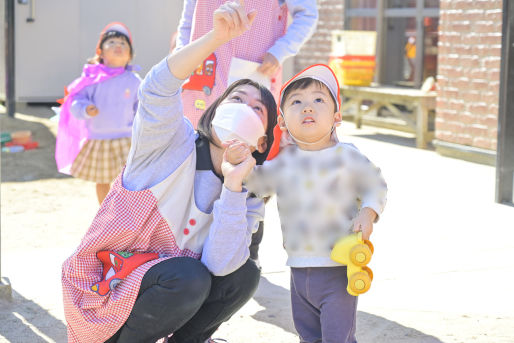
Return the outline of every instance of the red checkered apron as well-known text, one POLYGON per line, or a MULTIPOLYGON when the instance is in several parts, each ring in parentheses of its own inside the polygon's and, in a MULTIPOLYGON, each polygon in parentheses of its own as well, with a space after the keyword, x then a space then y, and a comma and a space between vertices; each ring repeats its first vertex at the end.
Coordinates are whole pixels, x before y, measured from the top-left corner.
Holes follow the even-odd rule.
POLYGON ((137 297, 142 278, 150 267, 168 258, 183 256, 200 258, 203 245, 212 221, 212 215, 206 214, 196 208, 194 200, 194 180, 196 161, 195 149, 188 158, 173 174, 157 185, 149 189, 141 191, 130 191, 123 187, 121 173, 115 181, 110 192, 103 203, 77 250, 63 264, 62 276, 63 296, 65 315, 68 326, 68 342, 103 342, 115 334, 128 318, 137 297), (150 261, 138 267, 105 296, 101 296, 91 290, 91 286, 102 279, 103 266, 96 256, 97 252, 103 250, 138 252, 154 252, 166 257, 150 261))
MULTIPOLYGON (((213 71, 209 71, 208 75, 203 71, 199 70, 200 77, 195 77, 193 88, 198 90, 184 89, 182 95, 185 116, 190 119, 195 128, 205 109, 224 92, 227 87, 228 74, 232 56, 247 60, 261 63, 267 50, 272 47, 276 40, 283 36, 286 30, 287 18, 287 5, 279 6, 278 0, 246 0, 245 7, 248 11, 253 9, 257 10, 257 16, 250 30, 241 36, 223 45, 215 51, 215 64, 204 63, 207 69, 214 67, 213 71), (214 84, 210 78, 214 76, 214 84)), ((193 19, 193 24, 191 41, 195 41, 213 28, 213 12, 227 0, 197 0, 193 19)), ((276 76, 272 79, 271 90, 277 100, 280 91, 282 75, 280 69, 276 76)))

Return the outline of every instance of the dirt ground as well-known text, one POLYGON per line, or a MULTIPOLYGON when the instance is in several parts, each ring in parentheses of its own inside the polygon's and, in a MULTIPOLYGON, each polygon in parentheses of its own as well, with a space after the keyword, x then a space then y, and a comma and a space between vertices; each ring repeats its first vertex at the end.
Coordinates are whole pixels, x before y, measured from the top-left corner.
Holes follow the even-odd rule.
MULTIPOLYGON (((447 342, 514 343, 514 302, 511 291, 512 275, 514 271, 514 236, 512 229, 514 209, 468 199, 477 194, 477 199, 491 198, 494 187, 494 168, 442 158, 433 152, 414 149, 413 138, 397 138, 395 142, 379 142, 385 135, 361 133, 361 137, 354 136, 360 148, 373 153, 388 177, 391 193, 386 216, 374 235, 376 250, 373 269, 376 273, 373 291, 359 299, 358 326, 358 343, 438 343, 447 342), (413 201, 410 175, 423 173, 427 165, 436 166, 427 174, 436 179, 444 179, 443 175, 455 173, 455 179, 436 191, 431 183, 416 185, 422 197, 413 201), (456 170, 464 170, 477 185, 474 193, 467 193, 468 182, 456 170), (487 226, 493 226, 495 233, 504 239, 497 240, 482 234, 487 226), (414 167, 408 167, 394 158, 411 161, 414 167), (453 241, 465 239, 466 245, 451 245, 453 241), (398 237, 408 237, 410 243, 406 244, 398 237), (447 227, 438 227, 443 218, 447 227), (435 247, 435 234, 440 245, 435 247), (486 213, 488 218, 484 219, 480 212, 486 213)), ((2 131, 31 130, 40 147, 31 151, 1 154, 1 275, 9 278, 13 288, 13 301, 0 300, 0 342, 66 342, 66 331, 60 289, 60 266, 78 244, 98 208, 94 184, 65 176, 57 172, 54 159, 55 137, 57 123, 51 119, 54 114, 47 106, 20 107, 15 119, 7 118, 0 107, 0 126, 2 131)), ((280 237, 276 209, 266 213, 266 232, 261 250, 263 274, 257 294, 246 306, 218 331, 218 335, 234 343, 298 343, 290 315, 288 270, 284 265, 285 256, 280 246, 280 237)))
MULTIPOLYGON (((49 119, 55 115, 49 107, 36 106, 27 106, 17 109, 24 114, 17 113, 14 119, 8 118, 4 115, 0 115, 0 125, 2 132, 12 132, 18 130, 31 130, 33 139, 39 143, 39 148, 18 153, 2 153, 1 158, 2 206, 2 223, 6 228, 2 235, 2 252, 8 252, 21 246, 28 249, 33 248, 40 248, 48 245, 50 239, 54 247, 65 247, 69 245, 71 240, 78 241, 80 233, 70 229, 55 231, 54 225, 48 225, 49 214, 59 222, 58 218, 64 219, 62 215, 71 215, 82 222, 83 218, 87 222, 96 211, 94 184, 77 179, 58 173, 54 159, 55 143, 55 136, 58 123, 49 119), (14 236, 8 225, 16 218, 16 232, 14 236)), ((64 225, 65 219, 58 225, 64 225)))

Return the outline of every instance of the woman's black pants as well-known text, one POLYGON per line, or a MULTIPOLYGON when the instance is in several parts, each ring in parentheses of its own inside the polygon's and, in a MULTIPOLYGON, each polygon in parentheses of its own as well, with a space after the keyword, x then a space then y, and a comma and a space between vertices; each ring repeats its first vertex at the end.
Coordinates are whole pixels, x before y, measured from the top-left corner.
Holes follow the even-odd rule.
POLYGON ((225 276, 213 276, 199 260, 186 257, 179 257, 163 261, 150 268, 144 276, 141 285, 138 297, 129 318, 117 333, 105 343, 146 343, 153 343, 173 332, 170 342, 177 343, 202 343, 213 334, 222 323, 226 321, 252 297, 257 288, 260 276, 260 271, 252 260, 248 260, 244 265, 234 272, 225 276))

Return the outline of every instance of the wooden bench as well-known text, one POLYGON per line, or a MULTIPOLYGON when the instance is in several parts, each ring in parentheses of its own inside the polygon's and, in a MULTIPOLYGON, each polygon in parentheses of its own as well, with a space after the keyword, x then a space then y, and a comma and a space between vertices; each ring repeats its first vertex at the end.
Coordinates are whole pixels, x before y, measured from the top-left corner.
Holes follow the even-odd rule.
POLYGON ((354 118, 356 127, 360 128, 363 120, 370 124, 380 126, 380 122, 386 122, 387 120, 376 116, 376 113, 379 108, 384 107, 388 109, 394 117, 400 119, 400 123, 393 124, 384 126, 402 130, 402 125, 410 132, 416 133, 416 146, 419 148, 426 148, 428 142, 432 140, 434 135, 433 131, 429 131, 429 110, 435 110, 436 100, 436 92, 417 89, 395 87, 373 86, 367 87, 349 86, 343 85, 341 88, 341 94, 343 98, 348 98, 343 103, 341 110, 342 112, 352 107, 356 106, 356 110, 354 118), (393 105, 401 105, 414 109, 414 116, 403 112, 393 105), (363 109, 362 105, 365 100, 374 102, 367 109, 363 109))

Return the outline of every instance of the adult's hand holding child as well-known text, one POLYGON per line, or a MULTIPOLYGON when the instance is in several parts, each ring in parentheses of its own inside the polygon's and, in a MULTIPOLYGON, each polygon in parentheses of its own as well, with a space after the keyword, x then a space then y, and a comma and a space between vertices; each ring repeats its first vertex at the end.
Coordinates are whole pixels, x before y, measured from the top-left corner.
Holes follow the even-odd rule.
POLYGON ((249 175, 256 163, 256 161, 251 154, 249 147, 244 143, 237 141, 233 141, 227 148, 224 153, 221 167, 224 178, 224 184, 230 191, 237 192, 241 192, 243 180, 249 175), (239 163, 236 164, 232 163, 230 161, 239 163))

